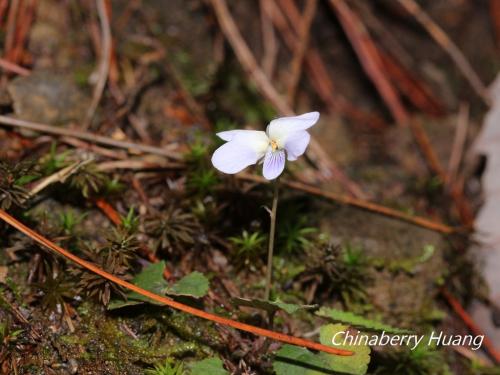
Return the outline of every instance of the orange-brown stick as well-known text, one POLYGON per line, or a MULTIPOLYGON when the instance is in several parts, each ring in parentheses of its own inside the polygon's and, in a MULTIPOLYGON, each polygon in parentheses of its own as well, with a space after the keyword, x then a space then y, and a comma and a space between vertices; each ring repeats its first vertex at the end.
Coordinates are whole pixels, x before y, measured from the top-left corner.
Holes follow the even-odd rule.
POLYGON ((201 318, 257 335, 263 336, 278 341, 290 344, 304 347, 336 355, 347 356, 353 355, 353 352, 324 345, 311 341, 265 329, 218 316, 189 306, 178 302, 166 297, 161 296, 127 282, 105 271, 93 264, 82 259, 52 242, 39 234, 35 232, 4 211, 0 209, 0 218, 18 230, 44 246, 67 258, 77 264, 92 272, 129 290, 133 291, 160 303, 179 310, 201 318))
POLYGON ((96 206, 103 211, 103 212, 115 225, 119 226, 122 224, 122 220, 118 212, 107 202, 103 199, 99 198, 95 200, 95 202, 96 206))
POLYGON ((484 346, 486 350, 495 361, 497 364, 500 363, 500 352, 496 350, 494 345, 492 341, 486 336, 472 318, 465 310, 460 303, 444 286, 441 290, 441 293, 457 314, 463 321, 465 323, 472 333, 479 336, 480 335, 484 336, 484 346))

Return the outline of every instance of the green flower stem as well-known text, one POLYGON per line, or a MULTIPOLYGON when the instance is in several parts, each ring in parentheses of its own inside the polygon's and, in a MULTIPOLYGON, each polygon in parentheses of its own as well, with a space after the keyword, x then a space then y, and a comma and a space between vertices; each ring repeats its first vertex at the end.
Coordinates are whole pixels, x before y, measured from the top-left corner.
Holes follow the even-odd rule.
POLYGON ((275 234, 276 224, 276 219, 278 202, 279 184, 279 179, 277 178, 274 182, 274 190, 273 197, 272 208, 270 212, 270 229, 268 247, 268 256, 266 274, 265 296, 264 299, 266 300, 270 300, 270 295, 272 279, 272 275, 273 255, 275 234))

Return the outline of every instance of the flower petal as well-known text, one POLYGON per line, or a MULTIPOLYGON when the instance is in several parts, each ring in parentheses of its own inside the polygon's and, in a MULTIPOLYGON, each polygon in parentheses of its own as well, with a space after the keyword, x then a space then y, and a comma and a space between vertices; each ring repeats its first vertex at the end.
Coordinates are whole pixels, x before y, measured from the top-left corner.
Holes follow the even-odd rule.
POLYGON ((271 180, 276 178, 283 172, 285 165, 285 154, 284 150, 280 150, 276 151, 268 150, 266 154, 264 159, 263 170, 263 175, 266 179, 271 180))
POLYGON ((284 147, 287 153, 287 159, 291 161, 295 160, 304 153, 309 143, 310 139, 310 134, 306 131, 298 131, 289 135, 287 139, 284 147))
MULTIPOLYGON (((215 134, 225 141, 231 141, 236 138, 239 139, 253 139, 258 141, 261 140, 265 140, 268 144, 267 137, 264 131, 252 130, 231 130, 227 131, 223 131, 215 134)), ((267 148, 267 143, 266 146, 267 148)))
POLYGON ((295 132, 308 129, 312 126, 318 121, 319 117, 319 112, 312 112, 297 116, 292 116, 279 118, 271 121, 266 131, 269 138, 276 141, 281 149, 283 148, 289 135, 295 132))
POLYGON ((250 165, 255 164, 262 156, 250 147, 235 141, 226 143, 217 149, 214 153, 211 160, 215 168, 224 173, 233 174, 239 172, 250 165))

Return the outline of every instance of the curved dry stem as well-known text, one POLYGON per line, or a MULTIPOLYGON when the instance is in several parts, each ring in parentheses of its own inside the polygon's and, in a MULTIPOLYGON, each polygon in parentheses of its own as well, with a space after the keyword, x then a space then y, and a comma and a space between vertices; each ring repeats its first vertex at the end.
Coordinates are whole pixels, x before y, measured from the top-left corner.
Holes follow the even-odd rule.
POLYGON ((210 321, 254 334, 262 336, 278 341, 290 344, 304 347, 336 355, 347 356, 353 355, 353 352, 323 345, 315 342, 283 334, 218 316, 192 307, 178 302, 166 297, 158 295, 121 279, 105 271, 93 264, 82 259, 52 242, 26 226, 4 211, 0 209, 0 219, 4 221, 42 245, 52 250, 84 268, 122 287, 140 294, 155 301, 184 312, 210 321))

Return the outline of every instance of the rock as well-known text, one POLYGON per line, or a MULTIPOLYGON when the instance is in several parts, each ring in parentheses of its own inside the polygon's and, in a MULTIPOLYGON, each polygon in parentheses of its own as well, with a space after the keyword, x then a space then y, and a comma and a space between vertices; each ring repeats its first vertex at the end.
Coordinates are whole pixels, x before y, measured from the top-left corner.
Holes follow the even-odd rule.
POLYGON ((77 122, 83 119, 89 105, 89 98, 81 92, 77 86, 69 77, 46 71, 34 72, 30 75, 26 77, 18 77, 10 82, 7 89, 12 99, 14 111, 17 117, 25 120, 51 124, 54 125, 62 125, 73 121, 77 122))
POLYGON ((405 222, 355 208, 344 206, 335 206, 323 203, 320 208, 324 212, 317 216, 326 218, 321 221, 321 230, 331 235, 334 242, 344 246, 349 245, 353 248, 360 249, 368 259, 384 265, 369 272, 374 282, 366 289, 372 304, 380 309, 386 319, 393 324, 407 326, 423 311, 434 306, 432 301, 437 291, 437 282, 443 277, 446 270, 446 264, 443 255, 447 245, 441 234, 405 222))

